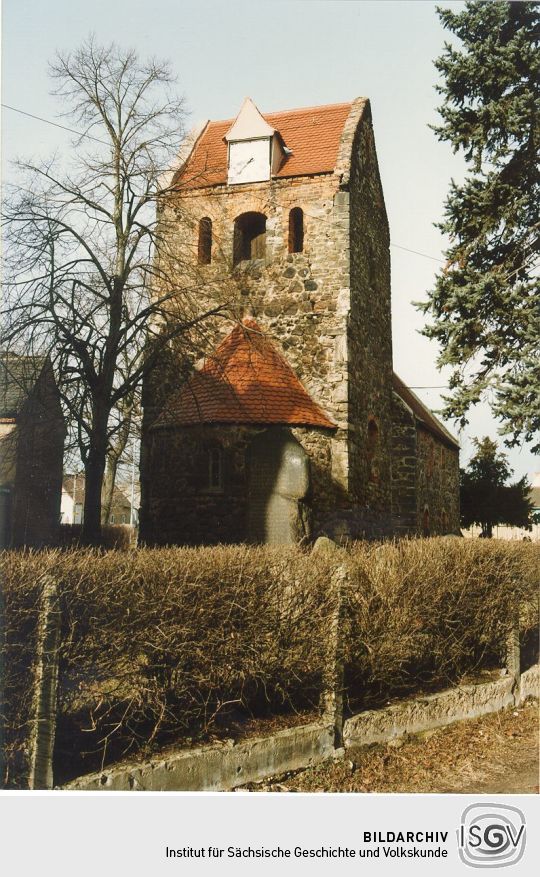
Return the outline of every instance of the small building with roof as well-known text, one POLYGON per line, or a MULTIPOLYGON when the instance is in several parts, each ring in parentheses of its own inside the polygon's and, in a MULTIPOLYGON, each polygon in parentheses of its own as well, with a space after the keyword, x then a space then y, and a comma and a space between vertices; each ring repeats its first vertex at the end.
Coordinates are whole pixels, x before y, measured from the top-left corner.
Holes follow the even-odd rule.
POLYGON ((0 548, 37 547, 51 544, 55 541, 59 527, 65 426, 59 396, 51 363, 49 358, 2 353, 0 357, 0 548))
POLYGON ((186 373, 186 364, 164 359, 145 386, 141 482, 140 538, 147 543, 291 542, 325 533, 336 538, 379 538, 402 534, 459 533, 459 449, 456 439, 392 371, 389 233, 368 100, 359 98, 349 103, 264 114, 247 98, 236 119, 207 123, 193 132, 164 183, 159 204, 162 233, 171 237, 203 305, 227 302, 229 321, 217 317, 210 325, 205 358, 186 373))

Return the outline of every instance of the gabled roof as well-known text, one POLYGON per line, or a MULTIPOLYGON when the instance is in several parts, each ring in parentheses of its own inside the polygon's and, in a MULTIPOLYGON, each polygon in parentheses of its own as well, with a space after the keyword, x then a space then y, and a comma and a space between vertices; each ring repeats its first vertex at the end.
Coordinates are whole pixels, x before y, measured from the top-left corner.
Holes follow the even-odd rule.
MULTIPOLYGON (((340 141, 344 126, 352 107, 352 103, 344 103, 298 109, 261 115, 270 127, 278 132, 286 147, 292 151, 274 176, 278 178, 333 172, 336 163, 340 141)), ((181 181, 183 188, 199 188, 227 183, 227 144, 225 138, 235 120, 229 120, 209 122, 197 140, 187 161, 176 177, 176 181, 181 181)))
POLYGON ((457 448, 459 448, 459 443, 456 439, 424 404, 416 395, 412 390, 407 387, 395 373, 393 373, 393 387, 395 392, 412 411, 416 419, 423 427, 436 436, 445 443, 457 448))
POLYGON ((201 370, 195 372, 171 399, 156 422, 156 426, 187 426, 201 424, 274 424, 321 427, 335 429, 335 425, 311 398, 290 366, 254 320, 246 317, 242 324, 238 324, 205 362, 201 370))
POLYGON ((46 357, 40 356, 26 356, 9 353, 0 353, 0 419, 15 418, 25 402, 32 392, 44 368, 47 361, 46 357))

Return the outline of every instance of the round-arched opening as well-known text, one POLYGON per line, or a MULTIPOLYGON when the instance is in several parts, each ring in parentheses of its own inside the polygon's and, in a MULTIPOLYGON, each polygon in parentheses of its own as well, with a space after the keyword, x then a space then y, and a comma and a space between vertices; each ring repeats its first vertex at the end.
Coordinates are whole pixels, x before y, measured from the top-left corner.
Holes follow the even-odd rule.
POLYGON ((198 264, 211 264, 212 246, 212 220, 208 217, 204 217, 199 221, 198 238, 198 264))
POLYGON ((288 246, 289 253, 298 253, 303 251, 304 243, 304 218, 303 209, 296 207, 289 212, 289 223, 288 246))
POLYGON ((265 258, 266 248, 266 215, 256 212, 246 212, 236 218, 234 226, 233 260, 234 266, 243 261, 265 258))

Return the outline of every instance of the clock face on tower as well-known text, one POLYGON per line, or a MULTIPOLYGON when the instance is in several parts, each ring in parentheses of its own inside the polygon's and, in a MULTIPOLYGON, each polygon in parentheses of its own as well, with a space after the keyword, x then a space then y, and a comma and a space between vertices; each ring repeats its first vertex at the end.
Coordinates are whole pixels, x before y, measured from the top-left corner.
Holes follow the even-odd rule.
POLYGON ((234 184, 261 181, 270 179, 271 167, 271 137, 262 138, 229 143, 229 165, 228 180, 229 184, 234 184))
POLYGON ((250 98, 246 98, 233 124, 225 136, 228 146, 228 184, 248 183, 269 180, 272 174, 273 152, 275 153, 274 158, 279 159, 279 146, 276 152, 276 133, 274 128, 269 125, 250 98))

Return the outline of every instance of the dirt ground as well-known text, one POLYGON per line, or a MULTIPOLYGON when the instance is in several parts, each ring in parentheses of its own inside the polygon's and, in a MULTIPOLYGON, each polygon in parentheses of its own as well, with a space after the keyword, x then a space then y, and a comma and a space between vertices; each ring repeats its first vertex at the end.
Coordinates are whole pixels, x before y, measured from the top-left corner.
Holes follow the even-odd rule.
POLYGON ((458 722, 443 728, 395 740, 390 743, 347 750, 345 759, 311 768, 246 787, 253 791, 330 792, 487 793, 495 794, 514 793, 539 793, 539 717, 537 701, 529 700, 519 708, 512 708, 477 719, 458 722))

